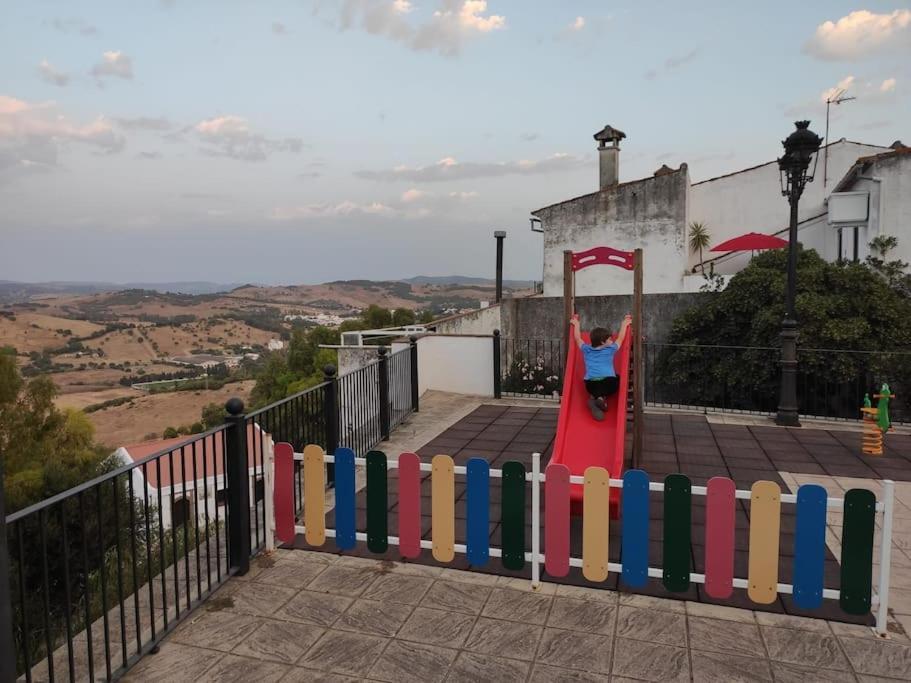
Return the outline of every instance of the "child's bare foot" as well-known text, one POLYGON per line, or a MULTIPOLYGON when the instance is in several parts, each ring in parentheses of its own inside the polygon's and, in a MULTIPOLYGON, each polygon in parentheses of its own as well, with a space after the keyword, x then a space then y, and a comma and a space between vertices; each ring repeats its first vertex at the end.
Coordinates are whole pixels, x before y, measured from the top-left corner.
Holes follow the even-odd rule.
POLYGON ((595 399, 596 404, 601 411, 606 411, 607 409, 606 405, 606 401, 603 397, 599 397, 595 399))
POLYGON ((591 412, 594 419, 598 421, 604 421, 604 413, 603 409, 599 406, 598 401, 594 398, 590 398, 588 404, 591 412))

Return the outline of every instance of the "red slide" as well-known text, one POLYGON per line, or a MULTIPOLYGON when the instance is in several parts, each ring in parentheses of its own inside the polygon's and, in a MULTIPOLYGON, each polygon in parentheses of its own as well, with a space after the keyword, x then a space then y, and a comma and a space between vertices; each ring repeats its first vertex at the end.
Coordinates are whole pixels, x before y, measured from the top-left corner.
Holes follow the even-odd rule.
MULTIPOLYGON (((598 466, 607 469, 612 478, 619 478, 623 475, 630 346, 632 336, 629 332, 614 359, 615 370, 620 379, 618 391, 608 399, 604 422, 598 422, 592 417, 584 384, 584 362, 581 351, 575 342, 571 341, 566 363, 557 432, 551 462, 567 465, 572 475, 584 475, 585 469, 591 466, 598 466)), ((574 515, 582 514, 582 485, 572 484, 571 489, 571 508, 574 515)), ((612 488, 610 501, 611 517, 617 519, 619 510, 619 489, 612 488)), ((589 333, 583 333, 583 339, 589 343, 589 333)))

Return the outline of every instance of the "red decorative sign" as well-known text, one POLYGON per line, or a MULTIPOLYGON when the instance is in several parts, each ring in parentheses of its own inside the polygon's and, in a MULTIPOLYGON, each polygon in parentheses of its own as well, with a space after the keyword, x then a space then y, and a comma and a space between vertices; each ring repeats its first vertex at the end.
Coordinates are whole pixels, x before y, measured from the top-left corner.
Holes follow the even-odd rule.
POLYGON ((634 266, 634 252, 630 251, 624 251, 602 246, 579 252, 574 252, 572 256, 572 269, 574 272, 593 265, 613 265, 618 266, 627 270, 633 270, 634 266))

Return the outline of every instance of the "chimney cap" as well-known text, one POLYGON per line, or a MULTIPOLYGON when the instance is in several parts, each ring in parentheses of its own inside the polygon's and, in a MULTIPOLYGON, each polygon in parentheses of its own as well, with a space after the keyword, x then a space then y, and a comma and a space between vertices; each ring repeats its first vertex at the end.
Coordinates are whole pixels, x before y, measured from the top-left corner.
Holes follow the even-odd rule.
POLYGON ((501 230, 498 230, 494 231, 494 237, 497 238, 505 238, 506 236, 506 231, 501 230))
POLYGON ((654 177, 670 174, 675 172, 674 170, 665 164, 661 164, 663 165, 653 173, 654 177))
POLYGON ((907 147, 902 143, 902 141, 901 140, 895 140, 890 147, 891 149, 896 150, 903 149, 907 147))
POLYGON ((602 130, 594 134, 593 138, 599 142, 599 147, 604 147, 606 142, 613 142, 616 147, 621 139, 626 138, 626 134, 618 129, 614 128, 607 124, 602 130))

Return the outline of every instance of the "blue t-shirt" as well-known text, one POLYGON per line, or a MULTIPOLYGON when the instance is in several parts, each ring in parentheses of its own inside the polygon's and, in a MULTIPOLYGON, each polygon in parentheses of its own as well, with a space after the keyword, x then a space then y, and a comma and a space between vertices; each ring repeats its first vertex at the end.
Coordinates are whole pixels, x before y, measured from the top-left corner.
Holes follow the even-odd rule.
POLYGON ((614 342, 610 344, 596 349, 589 344, 583 343, 581 347, 586 369, 584 380, 600 379, 615 376, 614 363, 614 356, 619 348, 618 343, 614 342))

